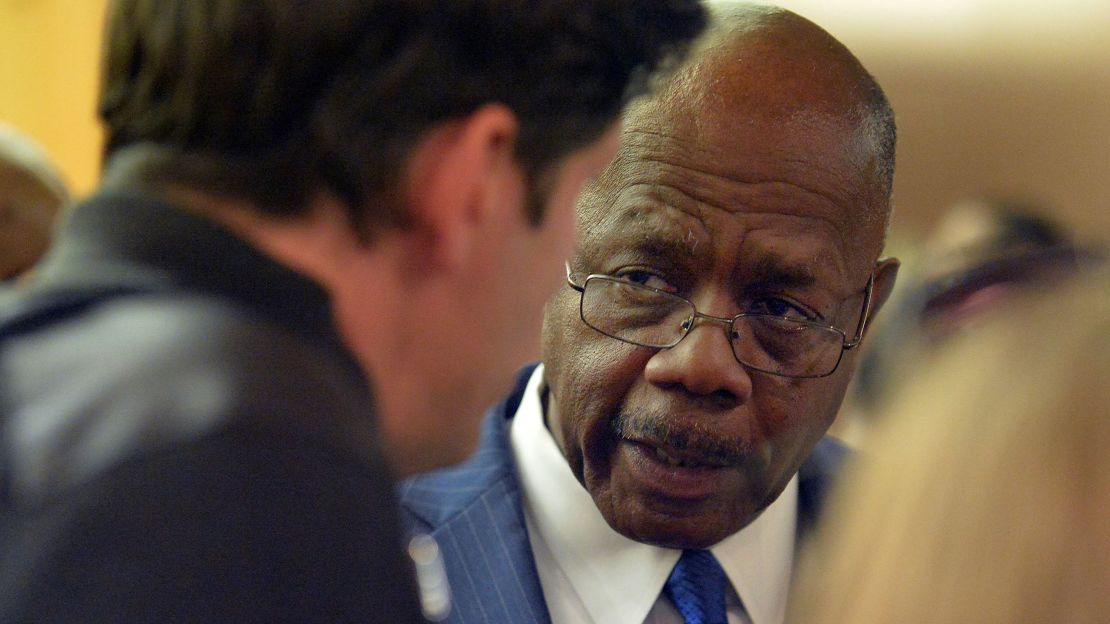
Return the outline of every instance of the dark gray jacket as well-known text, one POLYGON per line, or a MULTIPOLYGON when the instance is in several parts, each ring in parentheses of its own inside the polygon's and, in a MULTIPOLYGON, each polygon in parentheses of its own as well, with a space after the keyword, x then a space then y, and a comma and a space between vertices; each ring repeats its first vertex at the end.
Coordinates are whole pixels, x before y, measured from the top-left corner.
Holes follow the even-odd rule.
POLYGON ((378 449, 370 389, 333 328, 327 296, 315 284, 276 264, 215 225, 142 196, 101 196, 76 209, 32 289, 0 311, 0 622, 420 622, 411 566, 401 548, 390 476, 378 449))

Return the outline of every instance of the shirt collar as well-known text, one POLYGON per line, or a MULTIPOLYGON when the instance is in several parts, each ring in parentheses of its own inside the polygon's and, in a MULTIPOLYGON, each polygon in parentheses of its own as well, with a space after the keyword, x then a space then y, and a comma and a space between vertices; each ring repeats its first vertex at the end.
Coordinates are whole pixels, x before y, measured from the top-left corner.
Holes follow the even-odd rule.
MULTIPOLYGON (((617 533, 606 522, 590 496, 574 476, 544 422, 542 399, 544 367, 541 363, 532 374, 512 424, 511 441, 523 491, 526 516, 557 567, 576 594, 593 621, 620 624, 641 624, 657 599, 681 551, 636 542, 617 533)), ((797 476, 793 477, 782 494, 753 523, 711 548, 739 595, 754 624, 775 624, 783 619, 793 559, 797 503, 797 476)))

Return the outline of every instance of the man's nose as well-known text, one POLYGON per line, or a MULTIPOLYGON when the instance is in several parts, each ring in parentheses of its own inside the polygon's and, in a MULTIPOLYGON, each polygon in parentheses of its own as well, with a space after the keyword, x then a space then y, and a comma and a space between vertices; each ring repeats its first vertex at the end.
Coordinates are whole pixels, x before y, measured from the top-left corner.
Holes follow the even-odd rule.
POLYGON ((645 367, 645 378, 651 383, 661 386, 680 386, 689 393, 700 396, 715 395, 731 403, 746 402, 750 396, 752 383, 748 373, 733 355, 729 323, 716 317, 697 315, 692 320, 692 326, 683 339, 673 347, 659 351, 650 358, 645 367))

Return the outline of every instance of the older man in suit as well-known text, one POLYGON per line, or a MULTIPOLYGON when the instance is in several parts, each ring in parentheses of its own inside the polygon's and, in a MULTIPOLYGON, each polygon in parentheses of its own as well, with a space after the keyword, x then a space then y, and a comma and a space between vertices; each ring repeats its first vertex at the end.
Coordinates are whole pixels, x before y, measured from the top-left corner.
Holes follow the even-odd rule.
POLYGON ((823 436, 838 411, 868 324, 891 292, 899 263, 880 257, 890 210, 895 136, 892 110, 878 85, 847 49, 815 24, 782 9, 742 6, 724 13, 694 56, 657 94, 626 112, 620 153, 578 202, 579 245, 567 268, 567 287, 548 303, 543 336, 543 364, 524 373, 515 392, 489 413, 479 452, 463 466, 415 478, 403 489, 403 505, 414 530, 429 533, 439 542, 457 605, 448 622, 593 622, 599 624, 781 622, 798 538, 812 523, 843 448, 823 436))

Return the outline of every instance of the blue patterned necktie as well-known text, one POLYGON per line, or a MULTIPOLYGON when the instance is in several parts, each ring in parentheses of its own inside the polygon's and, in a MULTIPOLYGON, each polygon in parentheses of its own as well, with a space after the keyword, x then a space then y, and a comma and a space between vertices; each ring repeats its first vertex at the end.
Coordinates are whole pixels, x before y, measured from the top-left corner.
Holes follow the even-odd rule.
POLYGON ((684 624, 726 624, 726 603, 725 594, 728 581, 724 572, 717 560, 708 550, 685 550, 666 581, 664 592, 684 619, 684 624))

